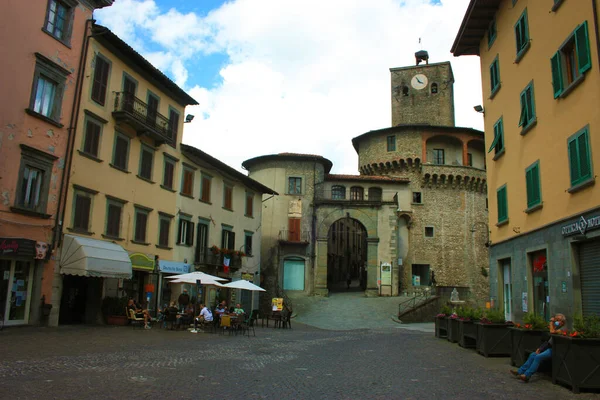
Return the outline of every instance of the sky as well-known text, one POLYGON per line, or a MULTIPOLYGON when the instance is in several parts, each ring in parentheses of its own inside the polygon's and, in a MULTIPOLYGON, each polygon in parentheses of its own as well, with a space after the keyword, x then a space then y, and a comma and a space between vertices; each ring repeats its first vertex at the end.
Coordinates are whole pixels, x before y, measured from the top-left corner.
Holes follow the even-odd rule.
POLYGON ((455 57, 449 52, 470 0, 116 0, 112 6, 96 11, 94 15, 98 23, 108 27, 198 101, 200 105, 187 107, 185 112, 195 115, 193 122, 184 125, 183 143, 197 147, 240 171, 244 160, 263 155, 289 152, 320 155, 332 161, 334 174, 358 174, 358 157, 350 140, 368 131, 391 127, 390 68, 414 65, 414 53, 421 49, 429 51, 430 63, 451 61, 455 79, 454 89, 456 125, 483 130, 483 117, 472 108, 482 102, 479 58, 474 56, 455 57))

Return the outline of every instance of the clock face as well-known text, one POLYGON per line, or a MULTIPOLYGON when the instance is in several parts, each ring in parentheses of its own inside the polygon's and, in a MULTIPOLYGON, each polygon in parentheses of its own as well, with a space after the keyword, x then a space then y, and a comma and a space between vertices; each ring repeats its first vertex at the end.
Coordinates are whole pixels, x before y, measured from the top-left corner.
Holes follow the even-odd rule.
POLYGON ((428 81, 427 77, 422 74, 418 74, 412 77, 411 84, 413 88, 419 90, 423 89, 427 87, 428 81))

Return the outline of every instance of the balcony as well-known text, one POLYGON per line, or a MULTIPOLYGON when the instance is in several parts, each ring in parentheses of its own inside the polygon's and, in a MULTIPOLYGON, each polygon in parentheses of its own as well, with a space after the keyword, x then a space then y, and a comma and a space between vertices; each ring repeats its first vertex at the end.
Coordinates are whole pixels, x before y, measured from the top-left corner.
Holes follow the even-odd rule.
POLYGON ((390 202, 394 201, 394 194, 397 192, 390 193, 384 192, 381 190, 365 190, 362 192, 352 192, 350 187, 346 187, 345 193, 342 193, 338 190, 323 190, 315 192, 315 203, 320 204, 346 204, 370 206, 371 205, 380 205, 384 202, 390 202))
POLYGON ((279 242, 285 244, 289 244, 308 245, 310 241, 311 235, 310 231, 300 231, 280 230, 278 238, 279 242))
MULTIPOLYGON (((224 255, 220 253, 215 253, 208 247, 200 249, 196 254, 195 263, 197 265, 205 265, 221 267, 224 265, 223 262, 224 255)), ((238 255, 230 255, 230 268, 236 270, 242 267, 242 258, 238 255)))
POLYGON ((177 133, 172 130, 177 130, 177 126, 171 128, 169 119, 154 110, 149 109, 148 105, 128 92, 115 92, 113 116, 118 123, 122 123, 130 126, 139 136, 146 135, 155 140, 156 144, 168 143, 174 145, 174 139, 177 133))

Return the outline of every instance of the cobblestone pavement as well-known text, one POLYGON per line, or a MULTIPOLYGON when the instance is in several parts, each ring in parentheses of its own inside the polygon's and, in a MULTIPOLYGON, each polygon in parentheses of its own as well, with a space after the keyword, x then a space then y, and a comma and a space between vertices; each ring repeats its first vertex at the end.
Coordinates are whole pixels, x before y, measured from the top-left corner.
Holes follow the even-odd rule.
POLYGON ((247 337, 155 329, 147 331, 125 327, 98 326, 94 327, 12 328, 0 332, 0 399, 122 399, 126 398, 185 399, 199 398, 222 399, 499 399, 509 398, 530 399, 600 399, 600 395, 587 393, 576 396, 565 388, 553 385, 547 376, 536 377, 528 384, 517 381, 508 374, 509 365, 506 358, 485 358, 425 332, 385 328, 336 331, 319 329, 294 322, 293 329, 256 328, 256 337, 247 337))

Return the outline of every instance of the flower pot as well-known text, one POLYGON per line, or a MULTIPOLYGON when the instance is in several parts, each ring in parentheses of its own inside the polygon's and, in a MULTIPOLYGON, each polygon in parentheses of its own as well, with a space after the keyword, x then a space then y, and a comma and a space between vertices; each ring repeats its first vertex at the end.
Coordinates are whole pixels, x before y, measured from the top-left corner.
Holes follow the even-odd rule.
POLYGON ((509 328, 513 326, 510 324, 489 324, 478 322, 477 324, 477 339, 476 348, 477 352, 487 357, 492 356, 511 356, 511 337, 509 328))
POLYGON ((458 342, 459 338, 458 330, 459 324, 457 319, 453 318, 449 318, 448 321, 447 336, 447 340, 451 342, 451 343, 455 343, 458 342))
POLYGON ((445 316, 435 317, 435 318, 435 337, 442 338, 447 338, 448 334, 448 318, 445 316))
POLYGON ((520 366, 525 363, 529 354, 537 349, 541 344, 549 339, 549 332, 547 331, 522 329, 512 327, 509 328, 511 339, 511 364, 514 366, 520 366))
POLYGON ((573 393, 579 393, 580 389, 600 389, 600 339, 585 339, 559 335, 552 335, 553 340, 552 351, 552 379, 553 383, 559 383, 571 386, 573 393))
POLYGON ((108 326, 109 325, 113 325, 122 326, 126 326, 128 321, 126 316, 116 316, 110 315, 106 317, 108 326))
POLYGON ((472 320, 458 320, 458 343, 460 347, 467 348, 476 348, 477 336, 477 327, 472 320))

